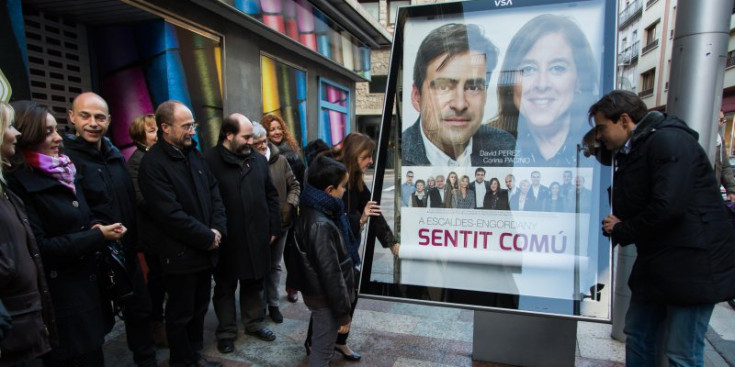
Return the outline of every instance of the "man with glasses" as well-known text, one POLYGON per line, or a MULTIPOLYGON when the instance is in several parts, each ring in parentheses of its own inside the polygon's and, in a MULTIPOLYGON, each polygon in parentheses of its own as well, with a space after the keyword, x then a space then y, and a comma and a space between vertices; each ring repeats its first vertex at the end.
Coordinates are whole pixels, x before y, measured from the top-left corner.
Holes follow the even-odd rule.
POLYGON ((496 66, 498 54, 496 47, 484 36, 478 26, 450 23, 433 30, 422 42, 416 55, 411 93, 411 104, 420 114, 419 119, 402 133, 402 165, 407 166, 512 166, 515 139, 507 132, 482 124, 487 95, 486 91, 491 72, 496 66))
POLYGON ((95 93, 85 92, 76 97, 67 115, 77 134, 63 134, 65 152, 73 161, 81 178, 79 182, 83 188, 85 198, 98 224, 121 223, 129 230, 121 240, 129 273, 133 279, 133 296, 124 301, 123 313, 128 347, 131 351, 137 366, 157 366, 155 350, 150 329, 151 304, 150 299, 137 258, 137 229, 134 186, 126 166, 125 159, 121 153, 105 136, 110 124, 109 108, 105 100, 95 93))
POLYGON ((173 367, 184 366, 223 366, 218 362, 204 360, 200 353, 203 347, 203 325, 210 299, 212 270, 217 263, 217 253, 222 237, 227 235, 226 216, 217 181, 196 149, 196 142, 192 139, 197 127, 190 109, 179 101, 166 101, 158 107, 155 114, 159 137, 158 142, 152 146, 141 162, 138 179, 145 206, 154 222, 153 231, 144 235, 150 236, 161 261, 168 296, 165 313, 165 322, 170 354, 169 366, 173 367))
POLYGON ((238 335, 236 304, 235 294, 239 284, 239 297, 241 317, 246 333, 265 341, 274 341, 277 335, 263 325, 265 304, 262 298, 264 279, 271 268, 271 246, 281 233, 281 222, 278 191, 273 184, 265 157, 253 150, 253 126, 250 120, 242 114, 232 114, 223 120, 220 131, 218 145, 205 153, 205 160, 217 179, 227 214, 228 234, 220 250, 220 260, 214 272, 215 285, 213 303, 219 324, 216 330, 217 347, 221 354, 234 352, 234 342, 238 335))

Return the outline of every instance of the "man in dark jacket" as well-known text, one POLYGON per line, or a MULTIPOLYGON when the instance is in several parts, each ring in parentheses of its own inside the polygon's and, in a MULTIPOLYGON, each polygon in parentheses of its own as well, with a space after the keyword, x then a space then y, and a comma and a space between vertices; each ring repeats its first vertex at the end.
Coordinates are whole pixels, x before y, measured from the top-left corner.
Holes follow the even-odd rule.
POLYGON ((219 187, 226 209, 229 235, 224 239, 221 249, 221 259, 215 271, 215 285, 213 303, 219 322, 216 333, 220 353, 234 352, 234 341, 238 334, 236 319, 235 294, 239 279, 241 317, 245 327, 245 332, 266 341, 276 340, 275 334, 263 325, 265 304, 261 296, 264 277, 270 270, 270 246, 281 233, 280 213, 278 193, 270 177, 268 164, 265 157, 252 149, 253 135, 253 126, 248 118, 240 114, 233 114, 223 120, 217 146, 206 153, 205 159, 219 183, 219 187))
POLYGON ((123 312, 126 330, 127 343, 138 366, 157 366, 156 355, 149 327, 150 319, 150 300, 137 259, 135 196, 133 184, 126 167, 124 158, 120 152, 105 136, 110 123, 110 118, 107 102, 95 93, 87 92, 81 94, 74 99, 72 109, 68 111, 69 119, 74 126, 77 135, 63 134, 65 153, 74 163, 81 178, 80 183, 83 187, 86 199, 96 221, 105 224, 121 223, 128 228, 128 233, 122 238, 122 242, 129 273, 133 279, 134 288, 133 297, 125 301, 123 312))
POLYGON ((626 317, 626 366, 657 366, 657 334, 664 328, 669 330, 663 345, 670 364, 680 366, 703 365, 704 337, 715 303, 735 296, 735 234, 729 222, 709 158, 697 141, 698 135, 679 119, 655 111, 647 112, 647 107, 636 94, 625 91, 613 91, 589 108, 589 117, 594 120, 597 140, 603 143, 608 150, 615 151, 616 168, 612 193, 612 213, 603 220, 603 231, 612 237, 614 243, 624 246, 635 243, 638 255, 628 282, 632 292, 630 307, 626 317))
POLYGON ((166 331, 170 350, 169 366, 221 366, 221 362, 205 361, 199 353, 203 346, 203 324, 208 307, 211 290, 211 274, 217 259, 217 253, 222 237, 227 234, 225 210, 216 180, 196 149, 193 137, 196 133, 196 124, 189 108, 177 101, 168 101, 161 104, 156 111, 159 139, 141 161, 138 179, 141 192, 148 210, 156 225, 149 235, 161 260, 168 297, 165 314, 166 331))

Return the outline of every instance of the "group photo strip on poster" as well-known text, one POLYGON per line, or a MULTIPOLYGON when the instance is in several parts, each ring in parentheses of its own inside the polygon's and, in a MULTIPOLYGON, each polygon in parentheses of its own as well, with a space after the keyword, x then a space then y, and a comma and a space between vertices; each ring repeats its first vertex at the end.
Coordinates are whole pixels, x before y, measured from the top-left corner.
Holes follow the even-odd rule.
MULTIPOLYGON (((599 193, 611 184, 600 179, 601 165, 592 157, 583 156, 582 139, 590 129, 587 117, 588 107, 603 95, 602 74, 606 1, 596 0, 467 12, 463 14, 406 18, 402 58, 401 121, 400 188, 395 189, 396 202, 400 205, 400 271, 396 280, 397 284, 519 295, 522 310, 525 296, 581 301, 581 293, 610 276, 609 244, 600 245, 599 227, 601 202, 599 193)), ((607 313, 607 306, 590 313, 607 313)))

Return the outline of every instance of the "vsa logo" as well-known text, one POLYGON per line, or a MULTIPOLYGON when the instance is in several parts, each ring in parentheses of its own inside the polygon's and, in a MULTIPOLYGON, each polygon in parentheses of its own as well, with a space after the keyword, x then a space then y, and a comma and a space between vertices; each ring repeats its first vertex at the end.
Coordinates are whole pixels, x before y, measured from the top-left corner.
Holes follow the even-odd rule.
POLYGON ((513 5, 512 0, 495 0, 495 3, 496 7, 503 6, 511 6, 513 5))

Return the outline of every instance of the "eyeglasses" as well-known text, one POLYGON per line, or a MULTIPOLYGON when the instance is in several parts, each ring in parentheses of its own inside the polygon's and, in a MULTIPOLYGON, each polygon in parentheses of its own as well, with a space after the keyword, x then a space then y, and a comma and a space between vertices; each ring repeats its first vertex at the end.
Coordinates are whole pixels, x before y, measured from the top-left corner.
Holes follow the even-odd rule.
MULTIPOLYGON (((439 96, 444 97, 448 97, 455 94, 458 86, 460 85, 460 81, 446 78, 440 78, 430 81, 429 86, 431 90, 439 96)), ((462 83, 462 88, 465 96, 479 96, 486 92, 486 85, 487 83, 485 79, 480 78, 476 79, 467 80, 462 83)))
POLYGON ((252 143, 252 146, 258 146, 267 145, 267 140, 263 140, 261 141, 257 141, 252 143))
POLYGON ((198 127, 198 123, 188 123, 180 126, 181 129, 187 132, 195 131, 198 127))

